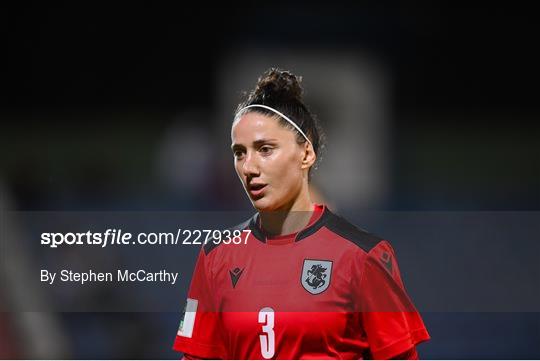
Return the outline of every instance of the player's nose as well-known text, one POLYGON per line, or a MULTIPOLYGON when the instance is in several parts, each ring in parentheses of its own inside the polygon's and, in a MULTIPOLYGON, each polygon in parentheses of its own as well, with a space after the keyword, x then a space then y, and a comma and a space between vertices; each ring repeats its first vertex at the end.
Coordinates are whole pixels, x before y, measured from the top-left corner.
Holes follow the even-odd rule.
POLYGON ((242 165, 242 171, 244 175, 245 176, 249 178, 250 177, 258 176, 260 172, 256 157, 255 157, 251 154, 248 152, 244 161, 242 165))

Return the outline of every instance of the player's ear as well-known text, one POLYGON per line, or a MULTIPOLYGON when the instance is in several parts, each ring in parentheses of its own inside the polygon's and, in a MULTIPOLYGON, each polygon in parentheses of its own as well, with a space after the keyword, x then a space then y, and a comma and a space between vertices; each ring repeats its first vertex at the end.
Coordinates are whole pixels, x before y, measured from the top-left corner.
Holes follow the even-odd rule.
POLYGON ((301 146, 303 147, 302 156, 302 161, 301 168, 304 169, 308 168, 309 169, 315 162, 317 157, 313 148, 312 144, 310 142, 306 142, 301 146))

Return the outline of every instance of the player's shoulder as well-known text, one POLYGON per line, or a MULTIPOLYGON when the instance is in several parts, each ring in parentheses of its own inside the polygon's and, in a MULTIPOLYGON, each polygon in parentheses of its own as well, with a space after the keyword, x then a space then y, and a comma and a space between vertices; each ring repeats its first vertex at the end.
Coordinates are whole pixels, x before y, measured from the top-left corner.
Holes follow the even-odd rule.
POLYGON ((345 218, 327 209, 325 216, 326 217, 325 226, 329 231, 350 242, 365 252, 368 253, 374 248, 382 242, 387 242, 384 238, 360 228, 345 218))
MULTIPOLYGON (((204 245, 203 248, 205 255, 207 256, 215 249, 222 245, 221 239, 217 240, 219 239, 212 238, 209 242, 204 245)), ((227 227, 226 229, 222 230, 222 232, 226 231, 232 232, 240 230, 241 231, 246 229, 249 228, 250 224, 253 220, 255 216, 253 216, 247 220, 231 227, 227 227)))

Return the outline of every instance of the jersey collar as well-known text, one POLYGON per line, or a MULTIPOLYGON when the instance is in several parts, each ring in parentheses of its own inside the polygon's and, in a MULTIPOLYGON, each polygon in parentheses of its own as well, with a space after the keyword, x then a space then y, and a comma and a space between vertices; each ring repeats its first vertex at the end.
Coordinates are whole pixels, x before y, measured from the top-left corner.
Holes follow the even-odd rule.
MULTIPOLYGON (((295 243, 303 239, 308 237, 316 232, 323 226, 324 226, 332 214, 325 204, 322 213, 318 219, 314 223, 310 225, 298 232, 295 238, 295 243)), ((259 225, 259 214, 257 213, 250 219, 248 227, 251 231, 252 235, 261 242, 266 243, 267 236, 263 229, 259 225)))

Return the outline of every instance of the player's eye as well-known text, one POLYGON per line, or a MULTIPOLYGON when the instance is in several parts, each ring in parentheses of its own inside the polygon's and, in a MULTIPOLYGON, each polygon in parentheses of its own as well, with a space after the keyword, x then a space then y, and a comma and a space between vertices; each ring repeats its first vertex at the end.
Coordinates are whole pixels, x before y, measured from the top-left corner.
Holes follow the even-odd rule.
POLYGON ((244 151, 240 150, 235 150, 234 149, 233 154, 236 159, 240 159, 239 158, 243 157, 244 153, 244 151))
POLYGON ((272 152, 273 148, 267 145, 266 145, 259 147, 259 152, 263 155, 270 155, 272 152))

